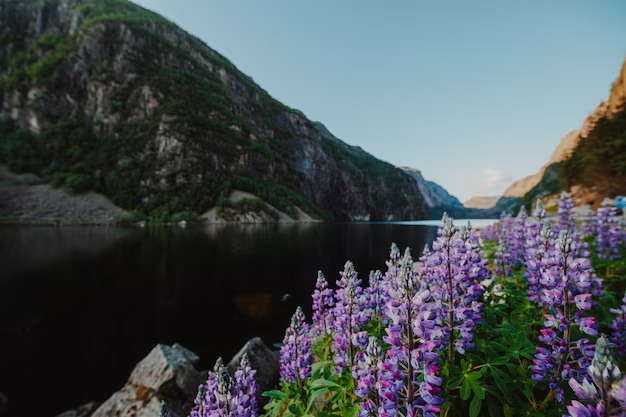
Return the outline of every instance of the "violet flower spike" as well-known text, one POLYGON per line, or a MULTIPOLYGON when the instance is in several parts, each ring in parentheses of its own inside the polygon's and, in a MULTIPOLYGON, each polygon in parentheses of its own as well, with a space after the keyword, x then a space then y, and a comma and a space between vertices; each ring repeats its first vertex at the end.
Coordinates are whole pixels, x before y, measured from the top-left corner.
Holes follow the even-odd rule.
POLYGON ((299 306, 292 317, 290 326, 287 328, 280 351, 280 380, 285 383, 289 384, 295 381, 301 390, 305 380, 310 377, 311 371, 312 356, 311 349, 311 341, 309 337, 309 326, 305 321, 305 316, 299 306))
POLYGON ((602 334, 597 341, 592 362, 588 369, 589 374, 580 382, 574 378, 570 378, 568 383, 578 399, 573 401, 567 408, 570 416, 592 416, 596 417, 617 416, 624 416, 626 401, 620 401, 626 392, 626 378, 622 379, 622 375, 611 352, 611 343, 602 334))
POLYGON ((614 344, 616 355, 620 357, 624 356, 626 353, 626 291, 622 300, 622 304, 619 309, 612 308, 610 311, 615 317, 609 326, 611 332, 610 341, 614 344))
POLYGON ((418 278, 413 266, 413 261, 407 249, 401 263, 401 273, 390 290, 390 295, 385 312, 389 320, 389 326, 385 329, 388 335, 383 338, 390 346, 382 365, 382 376, 378 390, 380 401, 379 416, 410 416, 419 415, 434 417, 443 401, 438 395, 441 390, 441 378, 437 377, 440 343, 443 333, 437 322, 436 304, 431 299, 431 293, 426 286, 425 281, 418 278))
POLYGON ((367 308, 367 299, 363 293, 360 280, 351 261, 347 261, 340 278, 337 282, 338 288, 335 294, 335 303, 333 328, 335 336, 333 346, 335 361, 338 372, 342 372, 345 367, 352 368, 355 364, 355 355, 359 351, 367 347, 367 333, 363 327, 370 321, 370 312, 367 308))
POLYGON ((332 323, 333 309, 335 302, 334 293, 332 289, 328 288, 328 283, 322 272, 323 271, 318 271, 318 275, 316 283, 316 288, 313 293, 312 297, 313 301, 312 309, 313 331, 313 336, 318 336, 330 334, 332 333, 332 323))
POLYGON ((542 261, 545 266, 540 281, 542 287, 541 298, 546 309, 544 328, 540 330, 539 339, 543 346, 538 346, 531 369, 534 374, 532 378, 537 381, 549 380, 550 398, 556 397, 558 402, 563 402, 564 392, 560 383, 573 377, 579 381, 586 375, 590 360, 590 349, 589 340, 584 338, 577 340, 572 340, 572 330, 575 325, 584 333, 593 336, 597 334, 597 326, 593 317, 584 316, 585 312, 592 307, 592 295, 587 292, 591 286, 590 277, 591 266, 588 259, 573 257, 576 247, 569 230, 562 230, 554 245, 555 250, 547 252, 542 261))

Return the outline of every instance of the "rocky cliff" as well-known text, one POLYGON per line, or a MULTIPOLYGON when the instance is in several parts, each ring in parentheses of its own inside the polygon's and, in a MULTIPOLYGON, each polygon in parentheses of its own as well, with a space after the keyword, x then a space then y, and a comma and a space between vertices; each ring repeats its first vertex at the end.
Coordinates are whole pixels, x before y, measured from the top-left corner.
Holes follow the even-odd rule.
POLYGON ((321 124, 310 121, 302 113, 282 105, 217 52, 167 20, 125 0, 49 0, 15 1, 1 0, 0 5, 0 158, 13 172, 33 172, 54 185, 75 192, 96 191, 110 198, 118 207, 165 220, 179 213, 201 214, 216 206, 234 210, 266 210, 263 203, 296 218, 301 211, 312 217, 345 220, 417 219, 427 217, 427 207, 416 183, 399 169, 337 139, 321 124), (261 201, 234 208, 227 198, 234 191, 244 191, 256 196, 261 201))
POLYGON ((429 208, 446 206, 462 208, 463 204, 455 197, 450 194, 447 190, 437 183, 425 179, 420 171, 414 168, 406 167, 400 167, 400 169, 410 175, 415 181, 426 203, 429 208))

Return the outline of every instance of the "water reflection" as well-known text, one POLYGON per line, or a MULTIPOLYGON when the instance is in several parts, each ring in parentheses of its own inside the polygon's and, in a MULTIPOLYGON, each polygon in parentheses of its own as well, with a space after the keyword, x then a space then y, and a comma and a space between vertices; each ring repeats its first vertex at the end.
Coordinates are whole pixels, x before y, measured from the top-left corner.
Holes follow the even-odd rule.
POLYGON ((293 224, 289 225, 231 225, 181 228, 51 227, 0 227, 0 391, 8 396, 12 415, 52 415, 91 400, 103 400, 122 385, 135 364, 157 343, 180 343, 199 353, 208 368, 219 355, 229 358, 249 337, 260 336, 269 344, 280 341, 295 307, 301 304, 309 316, 312 289, 320 269, 333 284, 347 259, 351 259, 364 279, 371 269, 384 269, 390 244, 395 241, 402 247, 410 246, 418 255, 437 230, 432 227, 391 224, 293 224), (38 392, 38 401, 32 401, 32 392, 38 392), (41 390, 41 381, 45 381, 46 389, 41 390))

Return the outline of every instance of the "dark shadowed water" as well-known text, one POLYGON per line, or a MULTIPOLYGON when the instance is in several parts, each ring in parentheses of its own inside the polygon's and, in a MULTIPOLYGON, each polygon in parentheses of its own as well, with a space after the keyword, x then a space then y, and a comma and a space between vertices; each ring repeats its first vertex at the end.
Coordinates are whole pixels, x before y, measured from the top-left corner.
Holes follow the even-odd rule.
POLYGON ((322 224, 304 225, 205 226, 194 228, 46 227, 5 226, 0 228, 0 392, 7 397, 11 416, 52 416, 92 400, 102 401, 122 386, 136 363, 158 343, 180 343, 199 354, 206 369, 221 355, 227 360, 251 337, 261 336, 268 345, 280 342, 296 305, 302 305, 308 315, 317 272, 320 268, 333 285, 346 260, 352 260, 365 283, 370 269, 384 269, 390 244, 395 241, 402 248, 409 246, 417 253, 434 238, 436 227, 410 224, 322 224), (284 294, 292 294, 288 301, 280 301, 284 294))

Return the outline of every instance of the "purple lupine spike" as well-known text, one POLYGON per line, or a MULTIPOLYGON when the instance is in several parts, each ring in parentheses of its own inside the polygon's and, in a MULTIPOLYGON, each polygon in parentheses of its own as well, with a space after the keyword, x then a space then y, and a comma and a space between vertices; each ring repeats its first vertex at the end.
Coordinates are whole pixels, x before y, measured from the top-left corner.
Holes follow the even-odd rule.
POLYGON ((512 276, 512 260, 509 246, 511 243, 511 237, 513 234, 513 222, 511 217, 507 214, 503 212, 500 217, 499 228, 499 232, 497 241, 498 245, 497 249, 494 255, 494 264, 496 275, 506 278, 512 276))
POLYGON ((365 348, 367 344, 367 332, 363 329, 370 319, 370 311, 366 308, 366 298, 363 293, 360 280, 352 262, 348 261, 345 265, 341 277, 337 282, 338 288, 335 294, 335 303, 333 327, 335 336, 333 344, 335 365, 340 373, 346 367, 351 368, 355 363, 354 359, 357 352, 365 348))
POLYGON ((537 381, 548 379, 551 396, 556 396, 558 402, 563 402, 563 389, 560 383, 573 377, 578 380, 586 375, 590 360, 589 340, 584 338, 577 340, 572 339, 572 331, 575 326, 583 333, 593 336, 597 334, 595 318, 583 316, 593 305, 592 296, 589 292, 591 286, 590 273, 591 265, 588 259, 574 257, 575 243, 568 230, 562 230, 554 245, 555 250, 546 252, 542 262, 545 266, 539 281, 542 287, 540 298, 547 310, 543 327, 538 338, 543 345, 537 347, 537 352, 531 368, 534 374, 532 378, 537 381))
POLYGON ((376 320, 378 323, 382 323, 383 317, 382 313, 387 300, 387 292, 384 283, 382 271, 378 270, 376 271, 370 271, 369 280, 369 286, 366 290, 367 298, 367 306, 371 311, 370 316, 372 320, 376 320))
POLYGON ((316 336, 324 335, 332 333, 332 323, 333 309, 335 302, 334 293, 332 289, 328 287, 328 283, 322 272, 323 271, 318 271, 318 275, 316 283, 316 288, 312 296, 313 300, 312 310, 313 310, 312 318, 313 322, 313 335, 316 336))
POLYGON ((606 198, 599 209, 598 207, 596 218, 596 238, 597 256, 602 259, 612 260, 620 258, 620 253, 621 225, 615 209, 606 198))
POLYGON ((385 311, 390 323, 385 330, 387 335, 382 339, 390 345, 385 358, 381 366, 382 370, 378 390, 380 404, 377 415, 386 416, 409 416, 420 415, 434 417, 443 401, 438 395, 441 390, 441 378, 437 377, 439 356, 438 352, 443 334, 437 322, 438 316, 436 310, 437 306, 431 299, 431 295, 424 280, 419 279, 413 265, 413 260, 407 250, 401 262, 401 271, 390 291, 390 296, 385 311))
POLYGON ((525 208, 522 206, 517 217, 511 221, 509 233, 506 239, 506 244, 509 256, 509 261, 511 268, 516 269, 520 268, 522 265, 524 260, 525 242, 525 233, 527 225, 526 225, 528 217, 525 208))
POLYGON ((574 400, 567 409, 571 416, 595 416, 599 417, 612 416, 624 416, 624 404, 619 403, 620 385, 624 383, 626 379, 622 379, 622 375, 611 352, 611 344, 602 334, 598 339, 591 364, 588 369, 588 376, 584 377, 581 382, 574 378, 569 379, 569 385, 580 401, 574 400))
POLYGON ((221 358, 218 358, 214 367, 213 371, 209 371, 206 383, 200 386, 198 392, 194 405, 189 415, 191 417, 251 417, 241 404, 249 402, 248 398, 242 398, 237 387, 235 386, 221 358))
POLYGON ((309 337, 309 326, 305 321, 305 316, 299 306, 292 317, 290 326, 287 328, 280 351, 280 380, 285 383, 289 384, 295 381, 300 389, 303 387, 304 380, 310 376, 311 372, 312 355, 311 350, 311 341, 309 337))
POLYGON ((560 196, 558 207, 558 219, 556 224, 554 230, 556 234, 560 233, 562 230, 566 230, 572 234, 576 229, 576 222, 574 214, 574 205, 573 201, 570 196, 567 192, 562 192, 560 196))
POLYGON ((257 386, 255 377, 256 371, 252 369, 247 354, 243 353, 240 363, 234 375, 234 384, 238 400, 238 417, 256 417, 258 414, 258 403, 256 397, 257 386))
POLYGON ((610 340, 615 346, 615 352, 620 358, 626 354, 626 291, 622 300, 622 304, 618 310, 613 308, 609 311, 616 316, 615 317, 610 325, 611 333, 610 340))
POLYGON ((478 247, 471 243, 470 234, 467 230, 460 232, 455 228, 451 218, 444 218, 444 224, 440 234, 433 244, 433 251, 428 261, 430 277, 430 288, 433 293, 433 297, 439 306, 438 311, 448 348, 448 359, 450 363, 454 363, 454 351, 464 355, 467 348, 473 348, 473 333, 476 325, 480 324, 482 305, 480 301, 482 294, 481 281, 490 277, 490 275, 483 277, 479 275, 485 271, 484 264, 478 247))
POLYGON ((581 231, 583 239, 587 237, 594 236, 596 233, 596 219, 594 214, 592 210, 588 210, 583 216, 581 220, 581 231))
POLYGON ((358 404, 361 408, 360 417, 378 416, 378 411, 381 403, 381 399, 378 392, 381 387, 382 379, 382 371, 383 351, 377 337, 371 336, 369 340, 367 348, 364 352, 360 352, 357 356, 357 363, 353 372, 353 376, 357 382, 357 388, 354 393, 360 398, 364 400, 358 404))
POLYGON ((553 250, 552 239, 552 233, 549 222, 542 223, 545 213, 541 200, 538 200, 535 216, 528 219, 526 233, 526 246, 524 258, 524 276, 528 285, 527 294, 527 298, 531 301, 536 303, 541 307, 543 303, 540 297, 541 289, 540 280, 545 266, 543 262, 547 252, 553 250))

